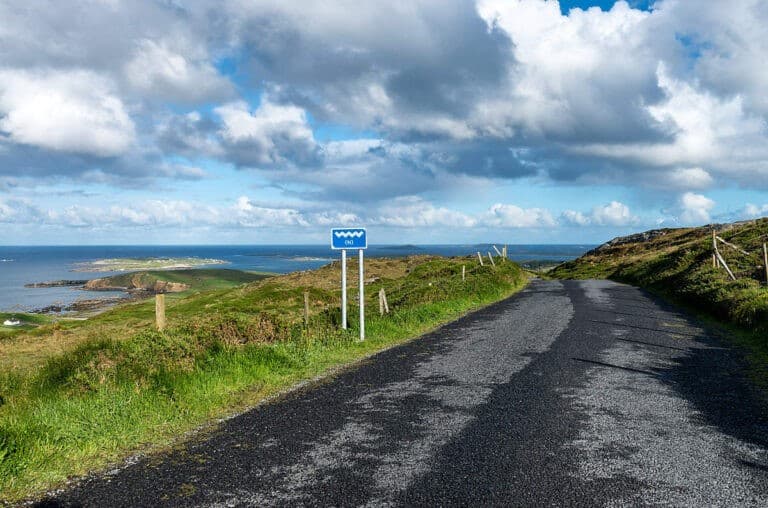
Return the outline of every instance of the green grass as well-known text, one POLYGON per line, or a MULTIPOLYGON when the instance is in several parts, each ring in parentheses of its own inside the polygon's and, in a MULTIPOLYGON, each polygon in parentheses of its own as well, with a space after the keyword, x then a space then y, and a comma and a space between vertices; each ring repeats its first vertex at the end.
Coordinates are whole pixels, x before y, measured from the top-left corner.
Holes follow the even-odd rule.
MULTIPOLYGON (((414 337, 472 310, 506 297, 523 286, 527 278, 518 266, 507 261, 496 267, 480 267, 469 260, 426 259, 418 262, 408 261, 408 275, 382 279, 366 287, 366 341, 358 343, 356 323, 347 331, 339 330, 338 291, 327 289, 336 275, 330 268, 317 271, 317 285, 301 285, 292 277, 270 279, 240 287, 177 297, 169 302, 170 327, 162 334, 143 324, 122 335, 102 326, 82 325, 84 339, 61 354, 54 355, 35 368, 19 369, 0 374, 0 500, 13 501, 56 485, 71 475, 83 474, 140 449, 158 449, 185 432, 235 410, 245 408, 297 383, 414 337), (379 317, 375 294, 384 286, 393 313, 379 317), (304 328, 301 312, 304 292, 309 291, 312 311, 308 328, 304 328), (467 281, 461 282, 461 264, 467 265, 467 281)), ((145 323, 146 303, 115 309, 104 319, 145 323)), ((353 306, 349 316, 357 315, 353 306)))
POLYGON ((20 312, 16 313, 12 312, 0 312, 0 340, 12 337, 19 334, 33 329, 41 325, 52 323, 50 316, 20 312), (21 325, 15 326, 6 326, 1 323, 7 320, 17 320, 21 322, 21 325))

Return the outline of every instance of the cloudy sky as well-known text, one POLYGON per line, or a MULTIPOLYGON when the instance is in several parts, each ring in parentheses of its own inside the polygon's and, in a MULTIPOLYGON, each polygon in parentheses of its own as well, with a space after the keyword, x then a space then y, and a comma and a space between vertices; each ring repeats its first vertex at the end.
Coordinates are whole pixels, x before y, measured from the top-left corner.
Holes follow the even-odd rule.
POLYGON ((247 0, 72 0, 65 2, 0 0, 0 244, 325 243, 330 226, 366 225, 373 243, 459 243, 481 241, 517 243, 599 243, 619 234, 652 228, 700 224, 768 215, 768 8, 763 0, 704 1, 448 0, 323 1, 247 0))

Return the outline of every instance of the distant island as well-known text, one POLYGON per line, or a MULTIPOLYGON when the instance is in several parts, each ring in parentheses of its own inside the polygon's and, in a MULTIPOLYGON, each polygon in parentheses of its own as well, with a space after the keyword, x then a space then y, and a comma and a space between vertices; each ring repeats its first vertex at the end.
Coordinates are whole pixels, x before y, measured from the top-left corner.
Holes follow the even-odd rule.
POLYGON ((23 286, 26 288, 43 288, 66 287, 71 287, 84 286, 89 280, 70 280, 58 280, 28 283, 23 286))
POLYGON ((168 270, 189 269, 203 266, 220 265, 230 264, 229 262, 217 259, 209 259, 189 257, 176 257, 172 258, 117 258, 103 259, 76 264, 72 271, 77 272, 115 272, 149 270, 168 270))

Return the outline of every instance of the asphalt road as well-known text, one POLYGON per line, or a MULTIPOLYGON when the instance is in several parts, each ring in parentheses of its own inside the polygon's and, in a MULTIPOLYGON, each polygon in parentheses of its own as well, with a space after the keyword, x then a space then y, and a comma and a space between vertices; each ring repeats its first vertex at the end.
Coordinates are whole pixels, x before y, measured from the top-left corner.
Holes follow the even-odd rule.
POLYGON ((386 351, 328 381, 299 391, 230 420, 203 440, 194 440, 165 455, 141 460, 118 470, 89 479, 41 504, 51 506, 121 506, 470 505, 583 505, 768 506, 768 412, 763 399, 746 380, 743 357, 684 314, 635 288, 606 281, 534 281, 525 292, 468 316, 414 342, 386 351))

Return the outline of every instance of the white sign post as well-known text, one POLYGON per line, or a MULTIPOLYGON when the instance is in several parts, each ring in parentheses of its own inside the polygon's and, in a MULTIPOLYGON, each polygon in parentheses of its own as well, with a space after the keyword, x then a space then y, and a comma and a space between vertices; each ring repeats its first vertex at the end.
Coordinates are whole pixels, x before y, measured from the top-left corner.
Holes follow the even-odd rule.
POLYGON ((347 249, 358 249, 359 253, 359 297, 360 319, 360 340, 364 340, 365 336, 364 309, 364 251, 367 247, 367 237, 365 228, 335 228, 331 230, 332 242, 330 247, 334 250, 342 250, 342 328, 347 329, 347 309, 346 272, 346 253, 347 249))
POLYGON ((345 248, 342 252, 342 329, 347 329, 347 286, 346 253, 345 248))
POLYGON ((364 305, 364 250, 359 248, 359 308, 360 330, 360 341, 364 340, 365 336, 365 328, 364 305))

